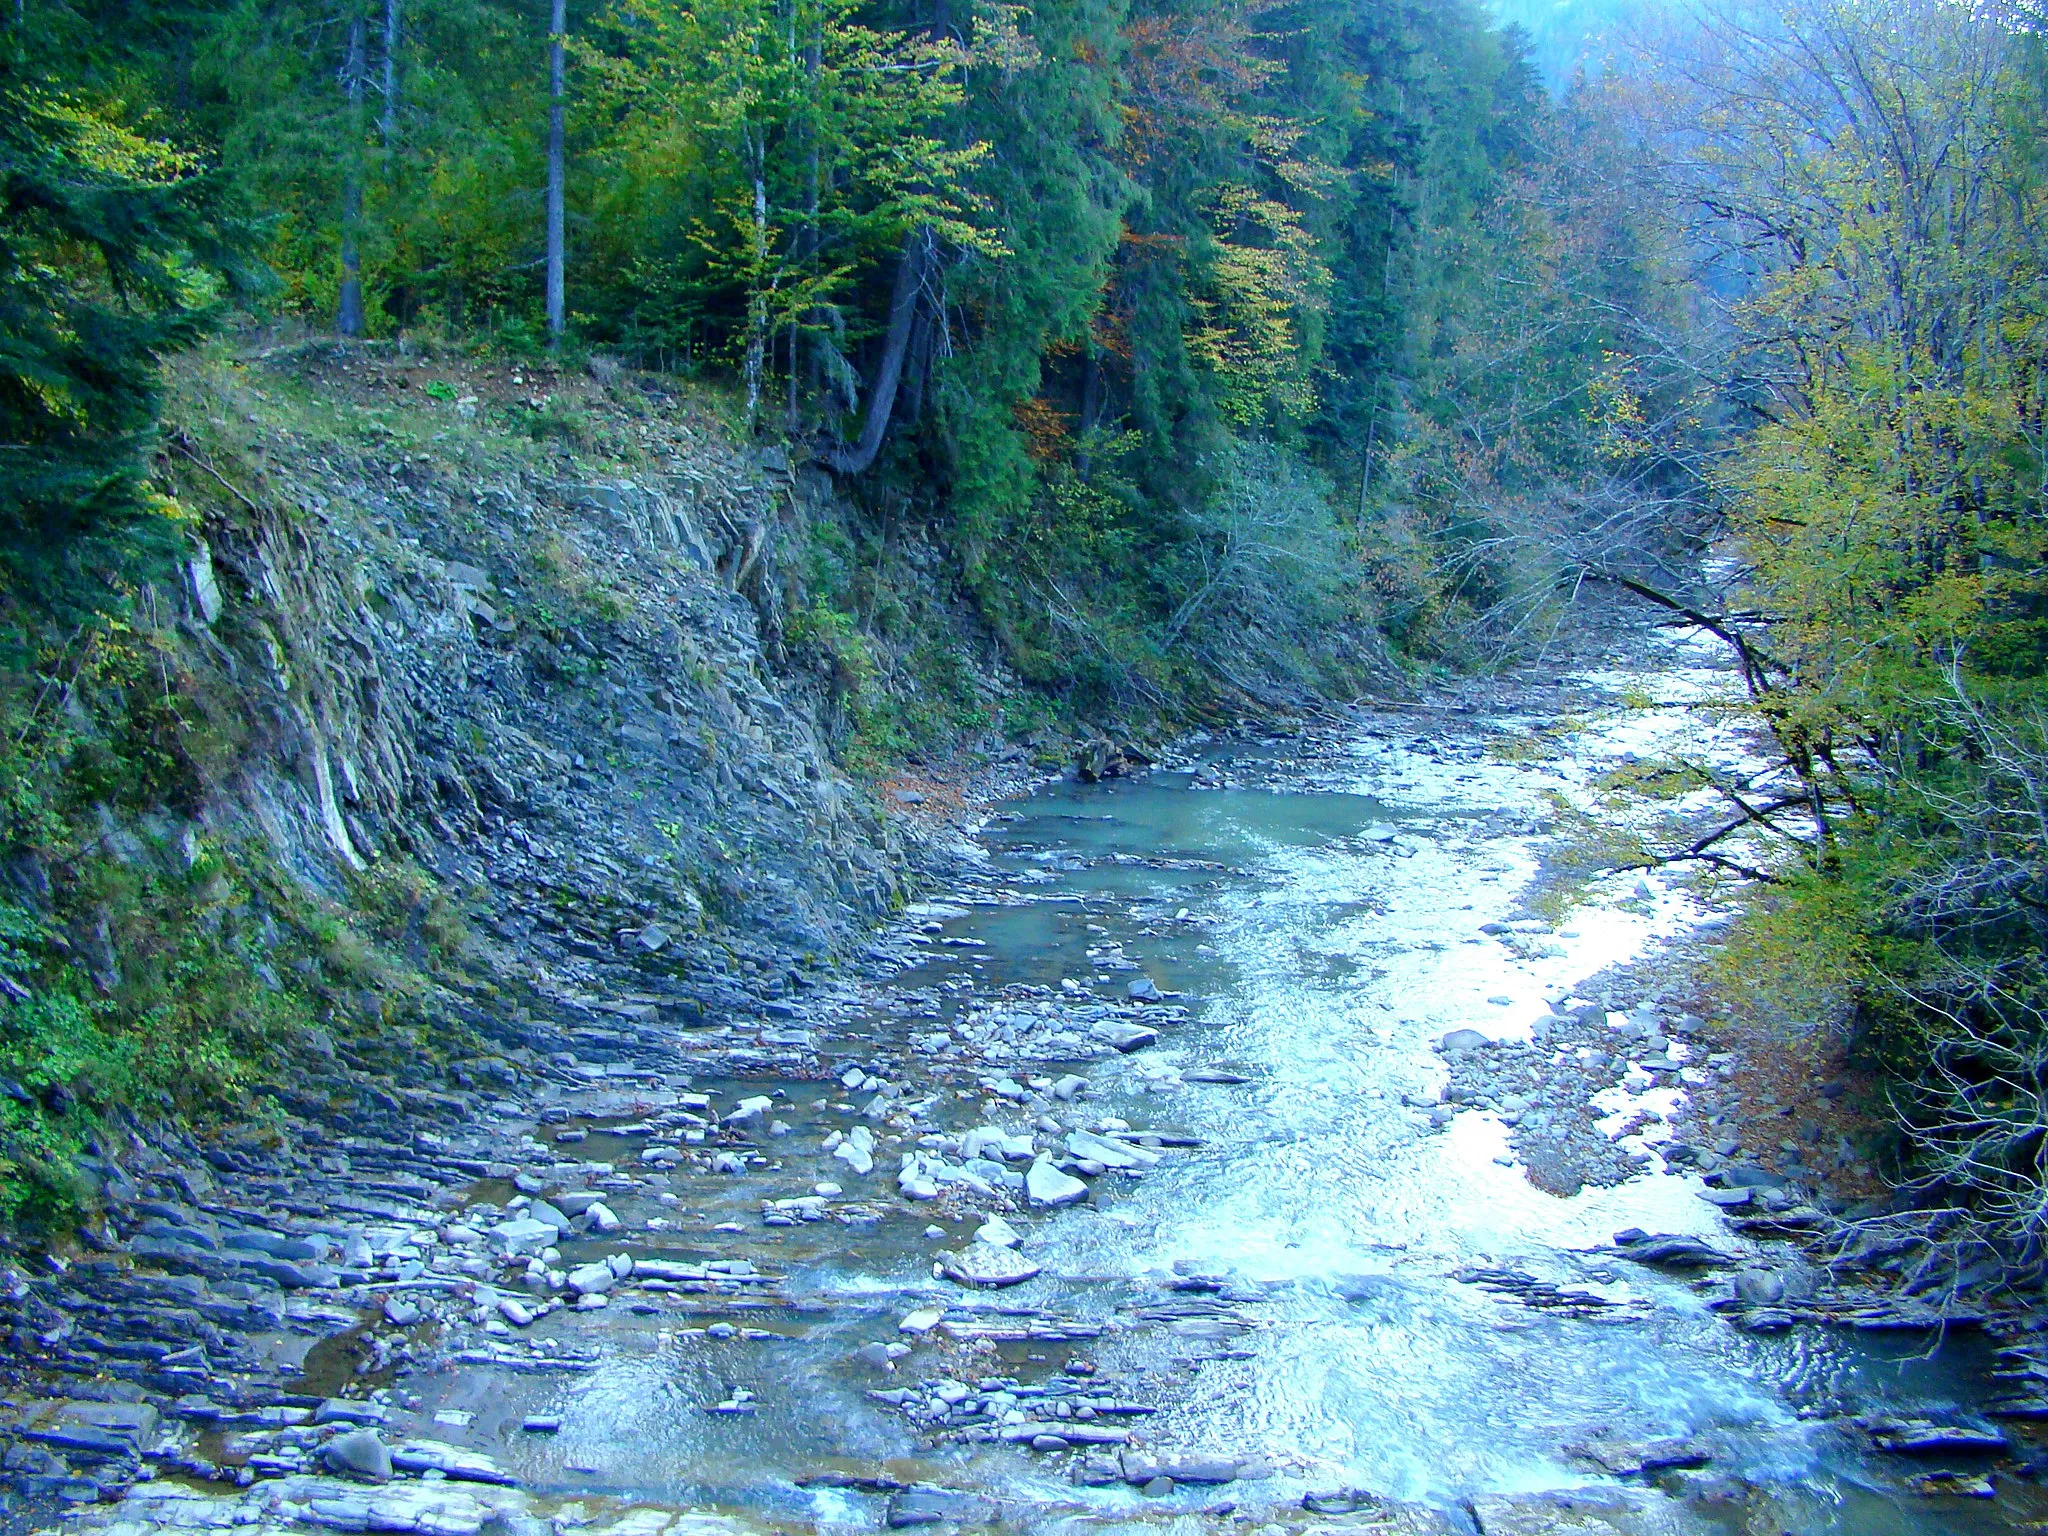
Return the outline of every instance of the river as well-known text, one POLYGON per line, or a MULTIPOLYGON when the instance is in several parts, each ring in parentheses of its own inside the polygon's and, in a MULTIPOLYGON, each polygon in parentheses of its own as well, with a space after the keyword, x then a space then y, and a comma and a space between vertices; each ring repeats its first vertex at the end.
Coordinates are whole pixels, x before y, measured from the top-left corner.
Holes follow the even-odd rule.
MULTIPOLYGON (((890 1478, 994 1499, 935 1508, 1045 1530, 1289 1528, 1629 1532, 1961 1533, 2004 1529, 2045 1509, 2023 1483, 1993 1501, 1921 1494, 1912 1478, 1986 1464, 1882 1456, 1852 1418, 1881 1412, 1969 1420, 1987 1352, 1968 1336, 1875 1335, 1807 1326, 1747 1333, 1707 1307, 1712 1285, 1617 1258, 1615 1231, 1692 1234, 1734 1252, 1768 1252, 1731 1237, 1692 1175, 1658 1156, 1685 1074, 1591 1112, 1626 1128, 1636 1176, 1560 1196, 1532 1184, 1497 1110, 1435 1108, 1447 1077, 1437 1041, 1458 1028, 1524 1042, 1595 977, 1720 915, 1678 878, 1592 882, 1575 905, 1537 902, 1553 795, 1584 797, 1602 770, 1677 737, 1695 751, 1745 752, 1739 730, 1684 707, 1727 683, 1696 654, 1671 651, 1656 670, 1570 680, 1587 713, 1558 732, 1553 691, 1452 712, 1329 723, 1288 738, 1194 741, 1180 760, 1121 783, 1061 783, 996 809, 980 832, 980 863, 946 899, 914 910, 892 950, 902 969, 848 999, 825 1043, 833 1065, 908 1081, 916 1133, 1102 1125, 1121 1146, 1161 1140, 1137 1174, 1101 1174, 1087 1204, 1008 1213, 1036 1279, 978 1293, 932 1276, 979 1224, 979 1203, 952 1193, 928 1208, 895 1198, 893 1147, 865 1180, 819 1149, 859 1119, 860 1093, 787 1092, 788 1155, 770 1174, 729 1179, 698 1217, 746 1230, 753 1260, 784 1274, 786 1302, 752 1344, 613 1315, 600 1367, 559 1386, 466 1387, 503 1425, 542 1409, 563 1419, 554 1437, 508 1436, 511 1464, 536 1488, 720 1508, 816 1530, 871 1529, 887 1516, 890 1478), (1232 1482, 1110 1480, 1117 1448, 930 1439, 962 1421, 913 1422, 932 1389, 952 1381, 990 1425, 1049 1417, 1048 1402, 1143 1402, 1144 1416, 1106 1414, 1170 1467, 1248 1472, 1232 1482), (1162 991, 1157 1043, 1090 1061, 1032 1060, 1030 1046, 960 1061, 931 1037, 1036 1008, 1040 1015, 1125 996, 1138 977, 1162 991), (814 1180, 875 1201, 854 1219, 761 1229, 758 1201, 804 1194, 814 1180), (1081 1098, 1005 1099, 984 1085, 1071 1072, 1089 1080, 1081 1098), (1672 1440, 1695 1466, 1617 1478, 1600 1465, 1672 1440), (900 1333, 906 1314, 951 1307, 955 1329, 900 1333), (1500 751, 1548 726, 1546 752, 1500 751), (1505 1272, 1538 1290, 1483 1283, 1505 1272)), ((770 1084, 698 1084, 736 1099, 770 1084)), ((1654 1000, 1609 997, 1617 1017, 1654 1000)))

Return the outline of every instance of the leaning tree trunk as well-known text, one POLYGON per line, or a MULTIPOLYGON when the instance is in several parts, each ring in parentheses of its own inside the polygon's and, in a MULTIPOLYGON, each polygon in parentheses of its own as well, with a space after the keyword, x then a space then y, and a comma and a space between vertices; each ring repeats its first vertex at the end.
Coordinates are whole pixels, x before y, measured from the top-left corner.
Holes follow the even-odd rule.
POLYGON ((863 431, 855 445, 834 449, 824 457, 829 468, 843 474, 860 474, 873 464, 889 426, 916 315, 936 243, 928 226, 919 226, 908 236, 896 274, 883 352, 871 392, 863 431))
POLYGON ((365 331, 365 315, 361 277, 360 236, 363 206, 361 138, 366 66, 366 26, 359 11, 351 20, 348 32, 342 82, 347 106, 347 133, 340 258, 342 273, 338 297, 336 331, 345 338, 359 338, 365 331))
POLYGON ((552 340, 559 341, 565 331, 565 110, 566 88, 565 70, 566 0, 552 0, 549 40, 549 109, 547 150, 545 307, 548 331, 552 340))

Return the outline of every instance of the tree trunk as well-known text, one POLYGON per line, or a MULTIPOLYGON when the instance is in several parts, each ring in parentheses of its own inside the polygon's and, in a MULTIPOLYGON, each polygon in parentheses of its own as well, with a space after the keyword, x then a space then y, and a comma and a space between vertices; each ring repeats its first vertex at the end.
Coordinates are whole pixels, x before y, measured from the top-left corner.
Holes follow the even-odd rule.
POLYGON ((379 123, 382 145, 388 158, 395 147, 400 97, 398 62, 401 34, 401 0, 385 0, 383 31, 382 89, 383 97, 379 123))
POLYGON ((360 12, 350 20, 342 78, 347 109, 347 136, 340 258, 342 273, 337 307, 336 330, 342 337, 359 338, 365 331, 365 316, 360 269, 360 230, 363 206, 362 165, 362 114, 366 69, 366 24, 360 12))
POLYGON ((1092 457, 1088 447, 1089 435, 1095 428, 1100 410, 1100 360, 1091 320, 1086 342, 1079 431, 1081 445, 1075 456, 1076 475, 1085 480, 1090 473, 1092 457))
POLYGON ((549 109, 547 150, 545 307, 550 339, 558 343, 565 330, 565 110, 566 87, 565 70, 566 0, 552 0, 549 40, 549 109))
POLYGON ((920 226, 909 234, 897 269, 883 351, 871 391, 863 430, 858 443, 830 451, 824 459, 830 468, 842 474, 860 474, 872 465, 886 435, 932 251, 933 238, 929 227, 920 226))
POLYGON ((752 244, 753 288, 748 303, 748 339, 743 370, 747 401, 746 412, 748 431, 756 427, 766 366, 768 306, 767 293, 762 285, 766 269, 767 224, 768 210, 765 180, 758 170, 753 181, 753 209, 750 239, 752 244))

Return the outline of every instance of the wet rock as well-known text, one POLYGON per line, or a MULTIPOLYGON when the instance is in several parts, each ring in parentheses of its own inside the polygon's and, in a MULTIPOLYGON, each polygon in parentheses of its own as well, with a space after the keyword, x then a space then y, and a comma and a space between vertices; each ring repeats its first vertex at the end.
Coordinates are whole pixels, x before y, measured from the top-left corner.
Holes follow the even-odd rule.
POLYGON ((387 1410, 377 1404, 329 1397, 314 1413, 313 1423, 317 1425, 340 1423, 361 1426, 375 1426, 384 1424, 388 1417, 387 1410))
POLYGON ((1022 1241, 1021 1234, 999 1215, 990 1215, 974 1235, 978 1242, 1002 1248, 1013 1248, 1022 1241))
POLYGON ((1129 982, 1126 988, 1126 995, 1135 1002, 1156 1002, 1163 1001, 1164 997, 1158 986, 1148 977, 1142 975, 1129 982))
POLYGON ((1098 1164, 1104 1167, 1124 1170, 1152 1167, 1161 1161, 1159 1154, 1144 1148, 1134 1146, 1111 1137, 1076 1130, 1067 1136, 1068 1150, 1075 1158, 1098 1164))
POLYGON ((1155 1044, 1158 1039, 1158 1031, 1120 1020, 1099 1020, 1090 1027, 1094 1037, 1123 1054, 1128 1054, 1155 1044))
POLYGON ((331 1470, 341 1475, 377 1483, 390 1482, 394 1469, 392 1454, 373 1429, 364 1428, 346 1433, 328 1442, 321 1450, 322 1461, 331 1470))
POLYGON ((1682 1438, 1666 1438, 1643 1442, 1601 1439, 1567 1447, 1568 1454, 1613 1476, 1630 1476, 1664 1470, 1696 1468, 1707 1465, 1712 1458, 1707 1450, 1693 1441, 1682 1438))
POLYGON ((1338 1490, 1326 1492, 1311 1492, 1304 1495, 1301 1501, 1302 1508, 1309 1513, 1342 1516, 1378 1509, 1381 1502, 1376 1495, 1360 1490, 1338 1490))
POLYGON ((1915 1494, 1926 1497, 1966 1497, 1988 1499, 1996 1497, 1996 1488, 1990 1477, 1980 1474, 1956 1471, 1938 1471, 1920 1475, 1910 1480, 1909 1485, 1915 1494))
POLYGON ((996 1513, 992 1502, 974 1495, 949 1489, 919 1486, 897 1492, 889 1498, 884 1521, 888 1529, 902 1529, 934 1525, 974 1525, 989 1520, 996 1513))
POLYGON ((1668 1502, 1660 1495, 1613 1490, 1577 1489, 1565 1492, 1517 1494, 1483 1494, 1474 1498, 1468 1508, 1482 1536, 1644 1536, 1644 1532, 1672 1530, 1668 1502))
POLYGON ((1061 1206, 1081 1201, 1088 1196, 1088 1187, 1082 1180, 1063 1173, 1048 1160, 1042 1158, 1032 1164, 1026 1175, 1025 1193, 1032 1204, 1042 1206, 1061 1206))
POLYGON ((900 1321, 898 1325, 900 1331, 914 1335, 922 1335, 928 1333, 939 1324, 943 1317, 943 1312, 935 1308, 920 1308, 907 1313, 900 1321))
POLYGON ((412 1472, 438 1472, 448 1479, 511 1486, 518 1480, 501 1468, 488 1456, 439 1441, 415 1440, 404 1443, 391 1452, 392 1465, 398 1470, 412 1472))
POLYGON ((1997 1430, 1918 1419, 1865 1415, 1854 1422, 1868 1434, 1877 1449, 1901 1455, 1926 1455, 1962 1452, 1993 1453, 2006 1450, 2010 1443, 2006 1435, 1997 1430))
POLYGON ((1751 1202, 1751 1191, 1747 1188, 1728 1189, 1720 1188, 1702 1188, 1694 1192, 1699 1198, 1725 1210, 1746 1208, 1751 1202))
POLYGON ((1696 1238, 1681 1235, 1647 1234, 1636 1228, 1615 1233, 1614 1241, 1623 1256, 1634 1262, 1661 1267, 1684 1268, 1722 1267, 1736 1263, 1734 1257, 1696 1238))

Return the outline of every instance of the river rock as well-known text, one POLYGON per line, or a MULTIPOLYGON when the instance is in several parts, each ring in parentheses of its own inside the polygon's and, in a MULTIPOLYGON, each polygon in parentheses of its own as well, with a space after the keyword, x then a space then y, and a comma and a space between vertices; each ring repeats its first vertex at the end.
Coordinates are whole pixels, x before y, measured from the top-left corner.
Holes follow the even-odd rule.
POLYGON ((1990 1453, 2006 1450, 2011 1442, 2001 1431, 1970 1426, 1940 1423, 1925 1419, 1907 1419, 1882 1416, 1865 1416, 1854 1421, 1867 1432, 1876 1448, 1896 1454, 1925 1455, 1961 1452, 1990 1453))
POLYGON ((874 1134, 868 1126, 858 1124, 833 1151, 834 1158, 845 1163, 856 1175, 865 1176, 873 1172, 874 1165, 874 1134))
POLYGON ((1632 1476, 1654 1471, 1699 1468, 1711 1460, 1710 1453, 1694 1442, 1681 1438, 1668 1438, 1644 1442, 1601 1439, 1567 1447, 1570 1454, 1613 1476, 1632 1476))
POLYGON ((1002 1248, 1014 1248, 1022 1241, 1022 1235, 1001 1216, 992 1213, 976 1231, 975 1238, 979 1242, 1002 1248))
POLYGON ((559 1241, 560 1231, 553 1225, 526 1216, 493 1226, 489 1236, 506 1258, 511 1258, 539 1253, 559 1241))
POLYGON ((1734 1275, 1732 1283, 1736 1297, 1747 1306, 1774 1306, 1783 1301, 1787 1293, 1786 1282, 1782 1276, 1770 1270, 1743 1270, 1734 1275))
POLYGON ((373 1403, 329 1397, 315 1412, 313 1421, 316 1426, 337 1423, 359 1426, 372 1426, 385 1424, 388 1416, 385 1408, 373 1403))
POLYGON ((1728 1189, 1716 1188, 1701 1188, 1695 1192, 1700 1199, 1723 1209, 1740 1209, 1748 1206, 1751 1201, 1751 1190, 1747 1188, 1728 1189))
POLYGON ((1109 1019, 1095 1022, 1091 1027, 1091 1035, 1122 1053, 1128 1054, 1156 1043, 1159 1034, 1156 1030, 1120 1020, 1109 1019))
POLYGON ((608 1234, 618 1231, 623 1224, 622 1219, 603 1202, 599 1201, 592 1204, 586 1212, 591 1230, 603 1234, 608 1234))
POLYGON ((343 1434, 328 1442, 321 1450, 322 1461, 331 1470, 342 1475, 377 1483, 389 1482, 394 1471, 391 1453, 373 1429, 363 1428, 343 1434))
POLYGON ((582 1265, 570 1271, 566 1278, 567 1287, 579 1297, 605 1294, 617 1283, 618 1277, 608 1263, 597 1262, 582 1265))
POLYGON ((1648 1234, 1636 1228, 1615 1233, 1614 1242, 1624 1258, 1647 1265, 1679 1268, 1718 1267, 1734 1264, 1734 1257, 1695 1238, 1682 1235, 1648 1234))
POLYGON ((1477 1030, 1466 1027, 1449 1031, 1440 1038, 1439 1047, 1445 1052, 1476 1050, 1491 1044, 1490 1037, 1477 1030))
POLYGON ((890 1530, 936 1525, 978 1526, 991 1518, 996 1508, 988 1501, 972 1494, 935 1487, 918 1486, 893 1493, 887 1505, 885 1523, 890 1530))
POLYGON ((1157 1002, 1163 1000, 1163 995, 1157 985, 1149 977, 1141 975, 1128 983, 1126 990, 1127 996, 1136 1002, 1157 1002))
POLYGON ((1082 1180, 1063 1173, 1048 1160, 1041 1158, 1032 1164, 1025 1177, 1026 1196, 1033 1205, 1060 1206, 1077 1202, 1087 1197, 1088 1187, 1082 1180))
POLYGON ((977 1240, 964 1250, 942 1256, 940 1263, 945 1275, 961 1284, 990 1288, 1006 1287, 1028 1281, 1041 1273, 1041 1267, 1031 1262, 1013 1249, 977 1240))

